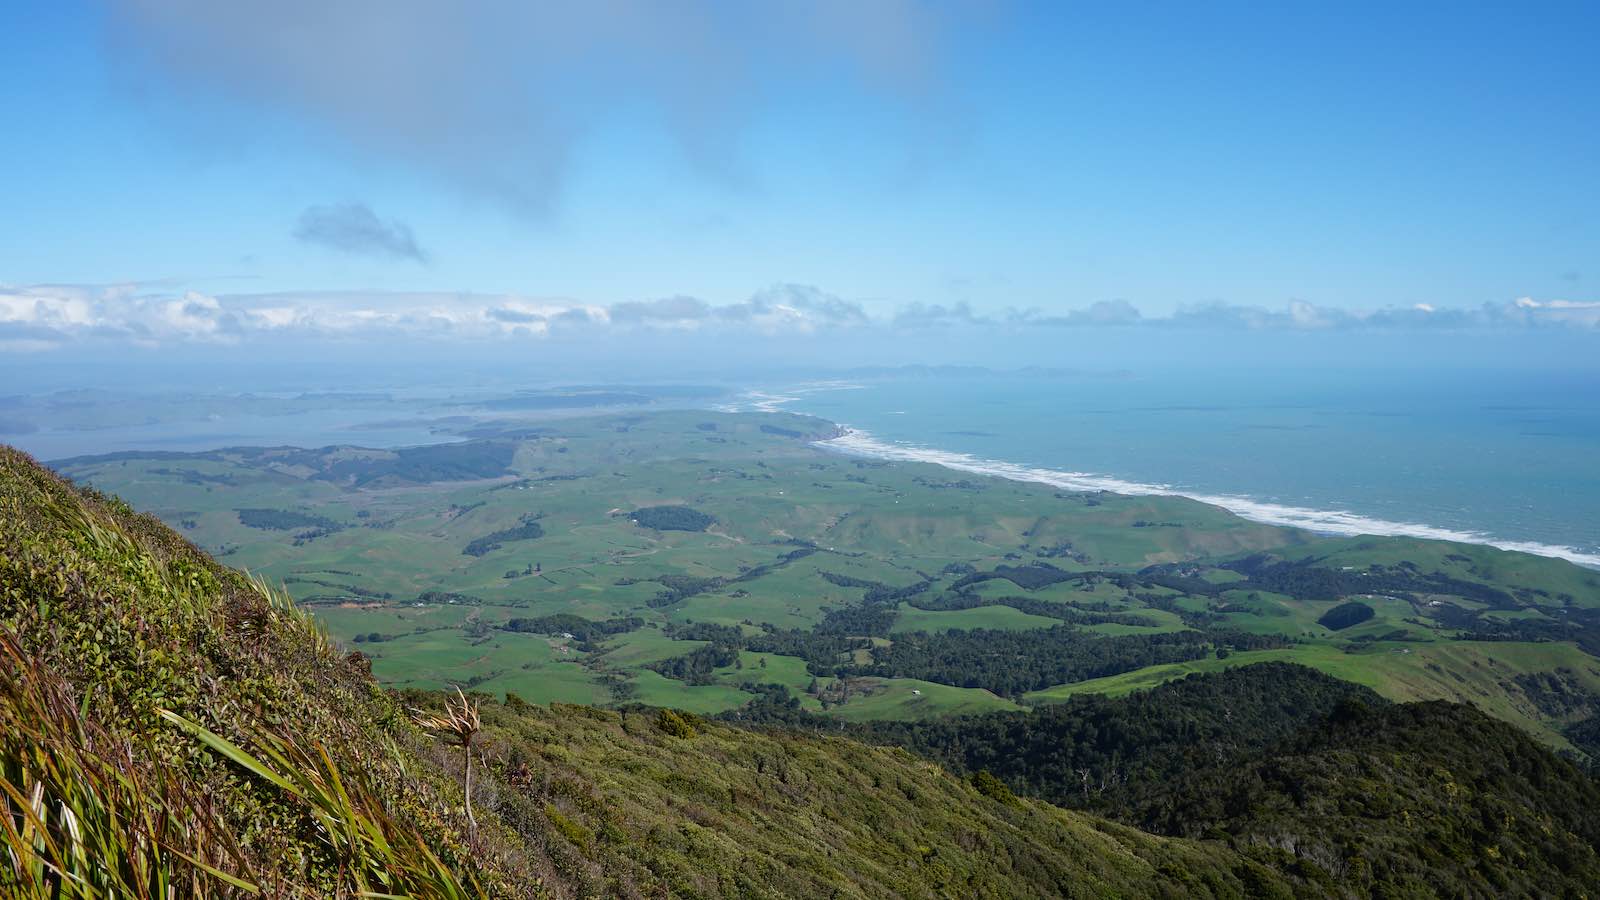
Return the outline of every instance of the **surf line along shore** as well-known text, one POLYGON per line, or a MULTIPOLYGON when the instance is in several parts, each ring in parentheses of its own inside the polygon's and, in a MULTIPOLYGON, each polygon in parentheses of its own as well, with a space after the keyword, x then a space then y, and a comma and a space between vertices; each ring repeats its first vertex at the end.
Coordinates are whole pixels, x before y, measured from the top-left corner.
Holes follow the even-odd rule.
POLYGON ((864 431, 840 423, 833 436, 814 441, 815 446, 841 453, 893 461, 928 463, 956 471, 1052 486, 1063 490, 1083 492, 1107 492, 1136 496, 1165 496, 1180 497, 1219 507, 1246 519, 1270 525, 1298 528, 1321 534, 1347 536, 1368 535, 1406 537, 1482 545, 1566 560, 1589 568, 1600 569, 1600 554, 1565 546, 1496 538, 1482 533, 1448 529, 1424 524, 1389 521, 1365 516, 1345 510, 1321 510, 1264 502, 1241 496, 1184 491, 1169 485, 1135 482, 1098 474, 1048 469, 903 443, 883 441, 864 431))

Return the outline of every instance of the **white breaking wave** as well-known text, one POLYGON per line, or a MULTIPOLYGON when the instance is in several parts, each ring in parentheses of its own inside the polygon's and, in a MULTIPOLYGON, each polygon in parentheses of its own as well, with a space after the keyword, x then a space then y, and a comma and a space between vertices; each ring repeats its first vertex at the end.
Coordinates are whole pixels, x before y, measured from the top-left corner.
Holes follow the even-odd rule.
POLYGON ((1478 544, 1566 560, 1593 568, 1600 568, 1600 555, 1575 548, 1533 542, 1500 540, 1479 532, 1455 530, 1422 524, 1375 519, 1344 510, 1321 510, 1270 503, 1233 495, 1196 493, 1161 484, 1133 482, 1098 474, 1054 470, 983 458, 963 453, 926 448, 901 442, 885 443, 862 431, 842 426, 844 434, 817 444, 844 452, 888 460, 929 463, 954 470, 1026 482, 1040 483, 1071 491, 1105 491, 1127 495, 1183 497, 1223 508, 1244 518, 1273 525, 1294 527, 1325 534, 1400 536, 1478 544))
POLYGON ((843 381, 817 381, 789 388, 783 393, 777 394, 754 390, 744 392, 731 401, 713 406, 716 411, 732 413, 753 411, 769 413, 782 412, 783 405, 799 401, 806 395, 829 391, 865 389, 864 385, 843 381))
POLYGON ((780 412, 782 405, 800 400, 799 396, 771 394, 757 391, 748 391, 729 402, 712 406, 716 411, 729 413, 750 412, 762 412, 769 413, 780 412))

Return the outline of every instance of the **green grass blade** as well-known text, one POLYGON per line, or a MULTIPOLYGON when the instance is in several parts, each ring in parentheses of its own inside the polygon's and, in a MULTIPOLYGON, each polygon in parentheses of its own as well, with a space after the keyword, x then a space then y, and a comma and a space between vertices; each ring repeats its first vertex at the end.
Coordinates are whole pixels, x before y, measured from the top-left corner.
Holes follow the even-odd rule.
POLYGON ((286 778, 265 765, 247 751, 217 734, 169 710, 158 710, 161 716, 188 731, 212 749, 244 768, 298 797, 303 797, 301 789, 286 778))

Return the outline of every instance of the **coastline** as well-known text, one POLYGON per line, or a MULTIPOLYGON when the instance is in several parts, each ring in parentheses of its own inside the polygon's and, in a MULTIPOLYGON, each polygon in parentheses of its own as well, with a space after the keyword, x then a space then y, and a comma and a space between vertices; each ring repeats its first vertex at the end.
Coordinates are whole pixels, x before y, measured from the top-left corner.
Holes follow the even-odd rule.
POLYGON ((1215 506, 1252 521, 1333 536, 1405 537, 1471 544, 1565 560, 1587 568, 1600 569, 1600 553, 1589 553, 1575 548, 1535 542, 1500 539, 1487 534, 1436 527, 1425 524, 1389 521, 1342 510, 1322 510, 1270 503, 1241 496, 1184 491, 1168 485, 1128 481, 1100 474, 1047 469, 904 443, 888 443, 842 423, 833 423, 839 434, 813 443, 830 451, 885 460, 928 463, 956 471, 1046 485, 1069 491, 1089 492, 1102 491, 1126 495, 1180 497, 1215 506))

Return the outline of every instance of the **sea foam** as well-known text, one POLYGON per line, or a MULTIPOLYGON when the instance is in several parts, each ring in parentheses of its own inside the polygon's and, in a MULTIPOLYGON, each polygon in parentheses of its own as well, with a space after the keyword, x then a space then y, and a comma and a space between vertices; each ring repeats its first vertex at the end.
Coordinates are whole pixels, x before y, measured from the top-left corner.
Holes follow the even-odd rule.
POLYGON ((1193 492, 1162 484, 1135 482, 1098 474, 1046 469, 899 442, 884 442, 861 430, 842 426, 844 434, 817 444, 842 452, 888 460, 929 463, 960 471, 1018 481, 1040 483, 1071 491, 1106 491, 1126 495, 1183 497, 1226 509, 1244 518, 1267 524, 1299 528, 1323 534, 1400 536, 1477 544, 1567 560, 1590 568, 1600 568, 1600 554, 1557 545, 1498 539, 1482 533, 1372 518, 1344 510, 1321 510, 1264 502, 1241 496, 1193 492))

